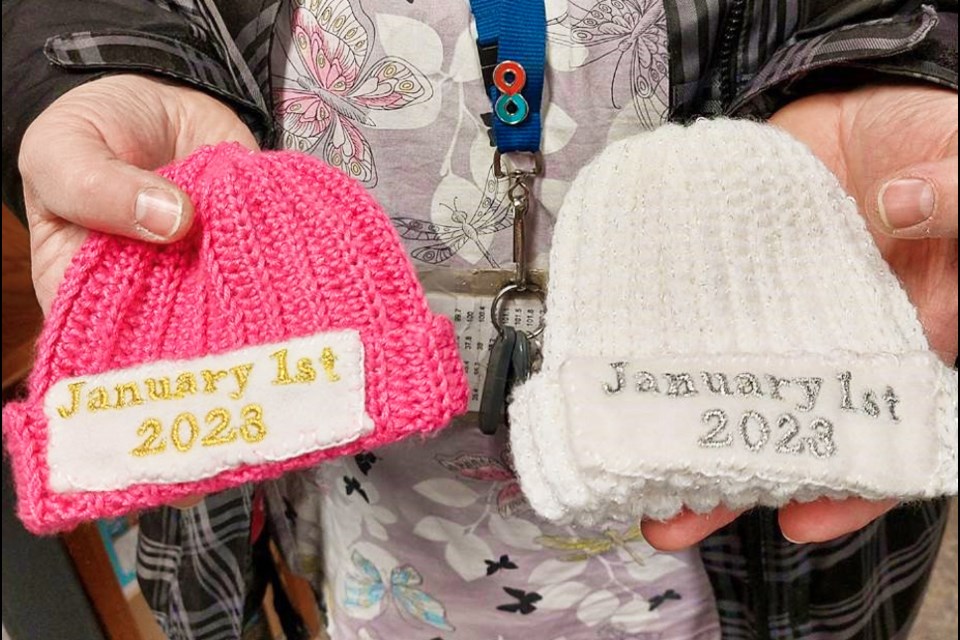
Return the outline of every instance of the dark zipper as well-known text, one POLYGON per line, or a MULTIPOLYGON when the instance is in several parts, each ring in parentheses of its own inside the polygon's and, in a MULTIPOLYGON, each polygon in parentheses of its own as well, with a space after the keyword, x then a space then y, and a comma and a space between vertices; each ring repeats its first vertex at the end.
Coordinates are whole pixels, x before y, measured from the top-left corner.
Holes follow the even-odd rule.
POLYGON ((720 90, 721 108, 725 110, 732 100, 735 86, 736 70, 736 53, 740 36, 740 31, 743 24, 747 0, 732 0, 720 48, 720 90))
MULTIPOLYGON (((765 555, 770 544, 763 509, 755 509, 746 516, 748 520, 744 537, 749 589, 755 617, 755 639, 760 640, 771 640, 769 624, 769 591, 766 584, 765 555)), ((746 0, 732 0, 725 29, 721 41, 719 56, 721 108, 725 110, 733 100, 736 82, 736 55, 747 4, 746 0)))
MULTIPOLYGON (((769 613, 769 590, 766 583, 765 556, 771 544, 766 519, 770 517, 764 509, 758 508, 746 515, 748 520, 744 537, 749 589, 754 611, 756 640, 771 640, 769 613)), ((720 90, 721 108, 725 111, 733 100, 736 83, 736 53, 741 34, 747 4, 746 0, 732 0, 720 48, 720 90)))

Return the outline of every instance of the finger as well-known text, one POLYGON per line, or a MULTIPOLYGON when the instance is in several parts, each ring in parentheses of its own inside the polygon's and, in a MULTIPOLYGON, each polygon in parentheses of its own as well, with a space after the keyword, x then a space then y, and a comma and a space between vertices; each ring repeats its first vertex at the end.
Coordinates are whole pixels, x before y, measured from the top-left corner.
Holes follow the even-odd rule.
POLYGON ((897 500, 869 501, 857 498, 835 501, 826 498, 807 503, 792 503, 780 509, 779 514, 780 527, 785 538, 795 543, 823 542, 859 530, 897 505, 897 500))
POLYGON ((31 247, 31 267, 35 294, 45 317, 49 314, 56 293, 75 252, 79 249, 89 233, 86 229, 64 222, 51 213, 37 208, 28 192, 24 192, 27 217, 31 219, 30 239, 31 247), (54 248, 47 250, 44 245, 51 242, 54 248))
POLYGON ((874 217, 882 231, 898 237, 910 238, 935 236, 956 238, 958 234, 958 160, 957 155, 937 161, 916 165, 883 183, 876 191, 874 217))
POLYGON ((733 521, 741 514, 743 510, 735 511, 721 506, 706 514, 697 514, 688 510, 683 511, 672 519, 665 521, 646 520, 641 523, 642 532, 648 543, 655 548, 662 551, 675 551, 684 549, 698 543, 712 533, 733 521))
POLYGON ((79 226, 99 231, 157 242, 169 242, 181 238, 192 223, 193 207, 188 197, 169 181, 149 171, 136 167, 117 158, 94 129, 81 126, 63 127, 39 127, 29 129, 21 147, 20 166, 25 186, 37 202, 39 210, 45 210, 79 226))

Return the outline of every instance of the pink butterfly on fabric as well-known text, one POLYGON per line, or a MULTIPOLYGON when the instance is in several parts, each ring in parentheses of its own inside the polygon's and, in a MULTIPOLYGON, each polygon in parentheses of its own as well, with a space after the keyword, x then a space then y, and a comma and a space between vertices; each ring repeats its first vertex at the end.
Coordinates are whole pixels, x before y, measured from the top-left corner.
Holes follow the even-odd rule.
POLYGON ((369 186, 376 185, 377 173, 372 150, 360 127, 375 127, 370 111, 395 110, 428 100, 433 95, 433 89, 423 73, 402 58, 387 56, 367 64, 376 39, 372 24, 359 7, 355 9, 348 0, 316 0, 303 6, 286 10, 286 19, 277 20, 278 35, 287 46, 285 70, 274 81, 275 88, 274 105, 283 130, 285 147, 319 155, 329 164, 339 168, 369 186))
POLYGON ((529 513, 531 509, 524 496, 512 467, 509 451, 504 451, 500 459, 480 453, 461 452, 453 456, 436 456, 437 462, 448 470, 454 472, 464 479, 498 483, 496 500, 496 506, 501 517, 506 518, 529 513))

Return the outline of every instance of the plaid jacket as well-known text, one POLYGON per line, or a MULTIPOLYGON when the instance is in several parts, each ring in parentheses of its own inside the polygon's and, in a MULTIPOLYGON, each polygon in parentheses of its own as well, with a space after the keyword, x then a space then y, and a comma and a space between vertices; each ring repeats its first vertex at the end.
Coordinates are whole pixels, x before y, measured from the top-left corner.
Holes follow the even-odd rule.
MULTIPOLYGON (((665 0, 670 46, 670 114, 677 120, 720 114, 764 117, 796 97, 892 77, 908 78, 957 89, 957 1, 918 0, 665 0)), ((59 95, 102 74, 122 72, 153 73, 190 84, 230 103, 266 148, 274 144, 267 57, 278 0, 167 0, 3 1, 3 147, 2 182, 4 198, 17 211, 22 211, 22 197, 16 160, 22 135, 31 121, 59 95)), ((826 544, 795 545, 782 541, 774 511, 757 509, 702 542, 701 553, 715 590, 725 639, 838 638, 884 639, 905 637, 926 584, 946 520, 946 503, 937 501, 899 508, 857 533, 826 544)), ((238 638, 257 602, 251 582, 257 558, 249 537, 254 502, 248 488, 214 496, 188 512, 164 509, 143 515, 139 573, 144 592, 171 638, 238 638)))

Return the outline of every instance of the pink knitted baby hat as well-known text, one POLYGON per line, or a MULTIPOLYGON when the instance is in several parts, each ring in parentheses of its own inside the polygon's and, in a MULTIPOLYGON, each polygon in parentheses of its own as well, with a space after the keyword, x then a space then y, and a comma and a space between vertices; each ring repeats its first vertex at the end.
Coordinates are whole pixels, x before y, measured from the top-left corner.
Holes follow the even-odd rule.
POLYGON ((384 212, 356 181, 310 157, 290 152, 252 153, 236 144, 207 148, 159 172, 185 190, 195 204, 196 222, 185 240, 164 246, 92 233, 68 270, 40 337, 26 400, 3 408, 3 436, 12 461, 21 519, 33 533, 51 533, 93 518, 116 515, 281 474, 442 427, 467 408, 467 386, 451 322, 431 313, 398 237, 384 212))

